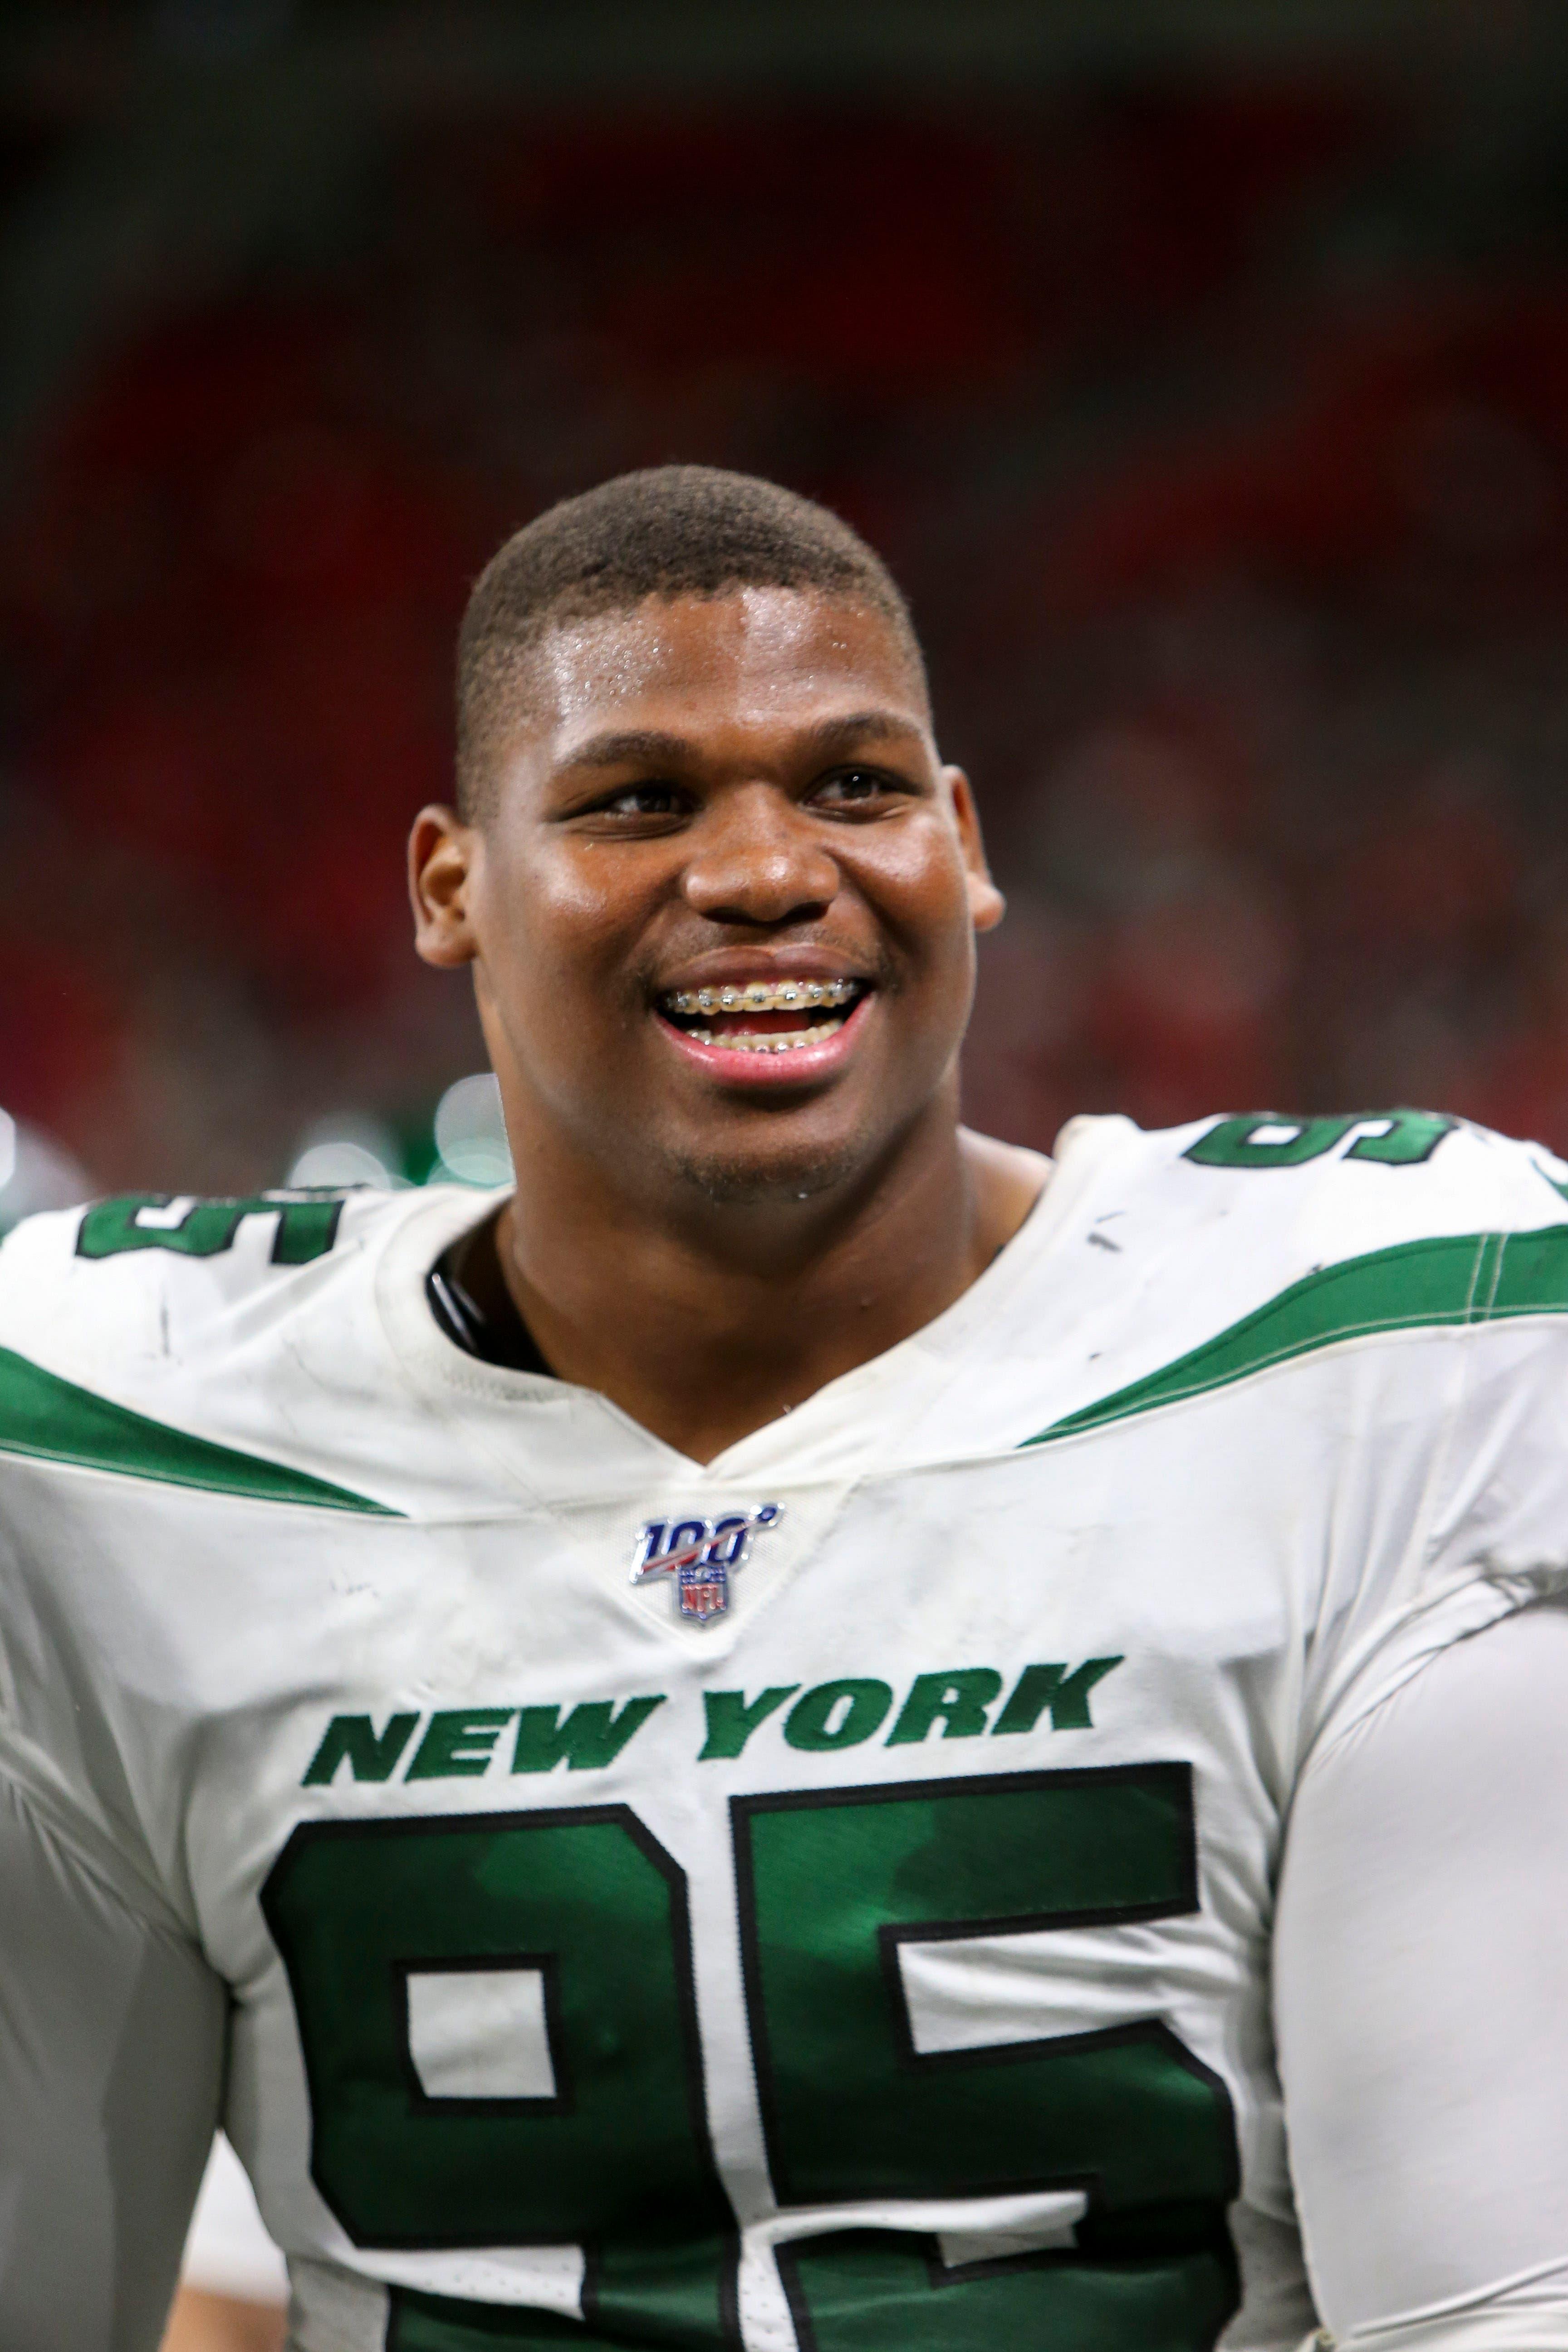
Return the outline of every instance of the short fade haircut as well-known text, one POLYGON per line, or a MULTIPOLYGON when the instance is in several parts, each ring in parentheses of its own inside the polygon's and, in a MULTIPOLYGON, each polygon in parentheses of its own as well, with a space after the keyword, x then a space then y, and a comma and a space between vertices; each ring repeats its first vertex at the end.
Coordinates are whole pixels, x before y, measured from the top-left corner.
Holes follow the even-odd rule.
POLYGON ((761 478, 696 465, 668 465, 622 475, 551 508, 507 541, 479 577, 468 601, 458 639, 457 690, 457 785, 458 812, 470 821, 484 813, 489 769, 505 710, 531 649, 550 630, 580 619, 628 610, 650 597, 717 597, 747 586, 816 591, 850 600, 884 616, 926 686, 923 658, 908 606, 882 560, 846 522, 823 506, 761 478))

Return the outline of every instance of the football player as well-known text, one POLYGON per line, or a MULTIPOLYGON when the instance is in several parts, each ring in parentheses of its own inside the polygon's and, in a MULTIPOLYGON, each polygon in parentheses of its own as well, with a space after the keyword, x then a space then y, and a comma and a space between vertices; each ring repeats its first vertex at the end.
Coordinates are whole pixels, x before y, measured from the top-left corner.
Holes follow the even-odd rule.
POLYGON ((289 2265, 301 2352, 1281 2352, 1320 2328, 1353 2352, 1568 2347, 1568 1171, 1441 1115, 1216 1116, 1158 1135, 1112 1118, 1074 1123, 1051 1163, 960 1128, 958 1066, 979 933, 999 919, 966 778, 941 758, 910 615, 879 560, 832 515, 765 483, 685 467, 626 477, 547 512, 502 549, 477 584, 460 638, 458 806, 423 812, 410 850, 420 953, 472 976, 515 1159, 516 1190, 122 1198, 22 1225, 0 1263, 0 2347, 14 2352, 136 2352, 155 2343, 218 2110, 289 2265))

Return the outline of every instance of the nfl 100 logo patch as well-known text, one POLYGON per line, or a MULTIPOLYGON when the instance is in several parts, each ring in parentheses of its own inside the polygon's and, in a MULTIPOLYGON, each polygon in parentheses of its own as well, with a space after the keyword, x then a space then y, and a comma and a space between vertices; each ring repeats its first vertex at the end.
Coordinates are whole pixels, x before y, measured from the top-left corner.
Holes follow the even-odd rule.
POLYGON ((781 1504, 764 1503, 747 1512, 731 1514, 714 1520, 700 1517, 647 1522, 639 1533, 632 1575, 634 1585, 661 1575, 674 1576, 678 1614, 703 1624, 730 1608, 731 1571, 743 1563, 754 1534, 776 1526, 784 1515, 781 1504))

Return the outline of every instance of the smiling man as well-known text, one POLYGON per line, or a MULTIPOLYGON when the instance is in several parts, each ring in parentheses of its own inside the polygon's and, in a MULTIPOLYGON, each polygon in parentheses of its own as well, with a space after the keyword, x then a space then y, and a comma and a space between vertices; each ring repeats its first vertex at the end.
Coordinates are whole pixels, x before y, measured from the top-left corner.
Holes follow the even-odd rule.
POLYGON ((433 963, 469 964, 523 1182, 466 1255, 531 1365, 602 1393, 684 1456, 709 1459, 930 1322, 972 1284, 1026 1216, 1046 1172, 1037 1156, 965 1136, 959 1127, 957 1056, 973 992, 975 933, 1000 919, 966 778, 939 759, 920 650, 898 592, 879 562, 837 520, 780 491, 692 468, 619 482, 550 515, 503 550, 475 591, 460 648, 459 814, 425 811, 410 845, 420 951, 433 963))
POLYGON ((957 1074, 978 933, 1000 919, 966 778, 941 759, 910 620, 881 562, 835 517, 764 482, 690 467, 616 480, 541 518, 501 550, 475 589, 460 647, 458 804, 418 818, 409 864, 421 954, 472 973, 518 1172, 500 1207, 466 1192, 125 1199, 23 1226, 0 1271, 0 2352, 153 2345, 218 2106, 290 2264, 302 2352, 679 2347, 685 2352, 1285 2352, 1321 2325, 1361 2352, 1500 2352, 1568 2347, 1563 1672, 1568 1671, 1568 1170, 1434 1114, 1225 1115, 1152 1137, 1117 1118, 1075 1122, 1050 1162, 961 1129, 957 1074))

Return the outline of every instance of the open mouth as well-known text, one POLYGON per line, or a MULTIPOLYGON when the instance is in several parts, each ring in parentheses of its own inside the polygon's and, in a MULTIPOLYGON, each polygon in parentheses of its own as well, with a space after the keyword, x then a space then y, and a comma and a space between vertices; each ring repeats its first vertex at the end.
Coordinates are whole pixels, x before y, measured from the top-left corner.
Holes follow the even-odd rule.
POLYGON ((837 1034, 869 991, 869 983, 856 978, 755 982, 670 992, 659 1000, 659 1011, 670 1024, 699 1044, 739 1053, 780 1055, 824 1044, 837 1034))

